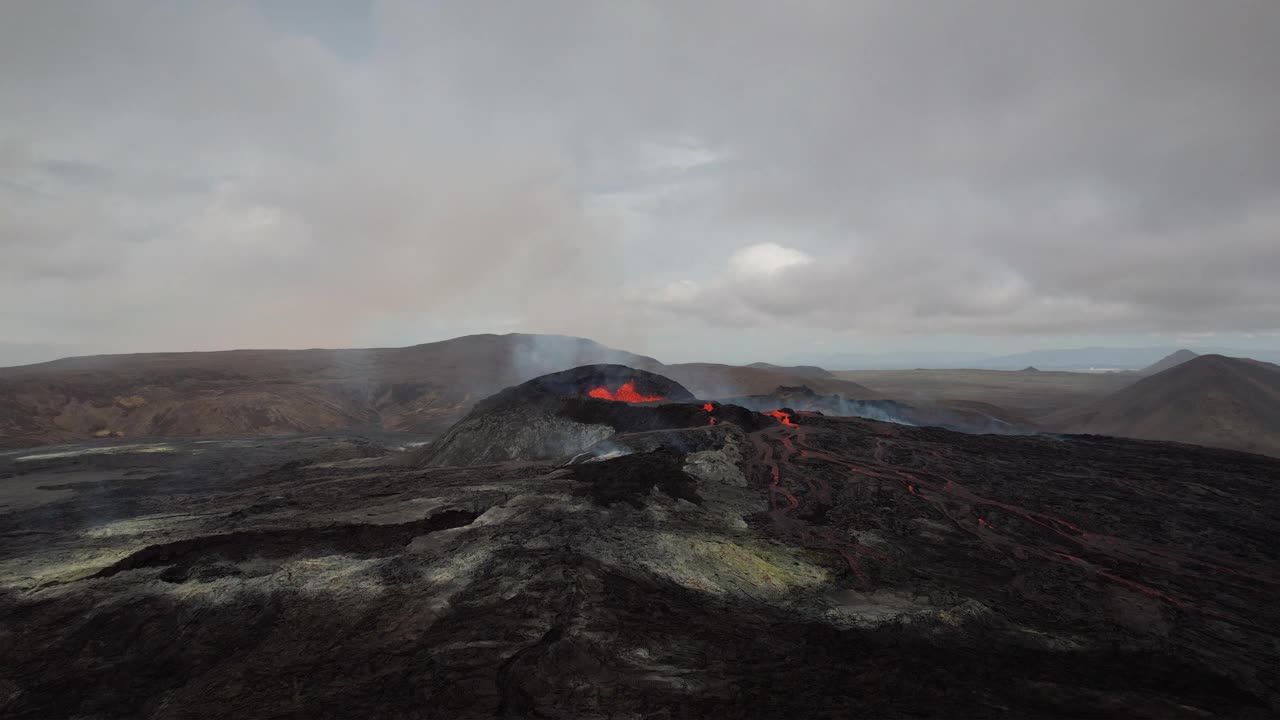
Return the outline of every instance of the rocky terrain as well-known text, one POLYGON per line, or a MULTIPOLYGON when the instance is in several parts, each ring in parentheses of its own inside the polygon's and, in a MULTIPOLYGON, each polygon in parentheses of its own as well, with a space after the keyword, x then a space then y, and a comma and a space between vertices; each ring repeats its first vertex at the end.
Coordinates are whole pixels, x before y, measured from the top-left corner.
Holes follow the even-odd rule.
POLYGON ((610 435, 569 456, 440 467, 406 435, 353 434, 269 439, 89 443, 0 454, 0 714, 7 718, 379 717, 384 718, 992 717, 1267 718, 1280 711, 1280 553, 1276 525, 1280 460, 1229 451, 1110 438, 976 435, 779 409, 764 413, 718 402, 652 401, 647 377, 631 378, 638 403, 603 398, 624 393, 617 371, 594 368, 499 399, 479 411, 537 405, 557 427, 607 425, 610 435))

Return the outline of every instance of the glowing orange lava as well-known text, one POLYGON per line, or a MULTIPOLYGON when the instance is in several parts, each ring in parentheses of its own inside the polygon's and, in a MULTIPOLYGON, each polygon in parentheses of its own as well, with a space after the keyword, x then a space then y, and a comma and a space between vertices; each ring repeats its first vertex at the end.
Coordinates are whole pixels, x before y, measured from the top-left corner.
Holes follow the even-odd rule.
POLYGON ((783 425, 790 426, 797 426, 791 419, 791 414, 778 410, 773 410, 760 413, 767 416, 771 416, 779 420, 783 425))
POLYGON ((649 396, 639 393, 635 388, 634 381, 628 381, 615 392, 602 385, 587 392, 590 397, 600 399, 633 403, 651 402, 664 400, 664 396, 656 395, 649 396))

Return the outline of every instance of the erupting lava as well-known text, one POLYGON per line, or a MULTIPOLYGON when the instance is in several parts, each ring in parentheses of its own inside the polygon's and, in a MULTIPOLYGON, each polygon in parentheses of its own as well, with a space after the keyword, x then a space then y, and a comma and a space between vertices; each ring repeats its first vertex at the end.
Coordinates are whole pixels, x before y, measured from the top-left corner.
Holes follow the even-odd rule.
POLYGON ((643 395, 635 389, 634 381, 628 381, 615 392, 604 386, 597 387, 589 391, 588 395, 593 398, 632 403, 652 402, 666 400, 662 395, 643 395))
POLYGON ((789 426, 797 426, 791 419, 791 414, 777 409, 770 411, 760 413, 767 416, 771 416, 775 418, 784 425, 789 426))

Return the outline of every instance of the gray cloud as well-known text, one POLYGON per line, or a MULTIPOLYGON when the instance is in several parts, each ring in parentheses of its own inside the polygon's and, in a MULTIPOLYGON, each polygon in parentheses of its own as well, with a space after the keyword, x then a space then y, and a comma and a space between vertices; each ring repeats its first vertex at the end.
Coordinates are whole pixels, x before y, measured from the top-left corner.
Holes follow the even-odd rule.
POLYGON ((1280 327, 1280 56, 1280 5, 1266 0, 1031 3, 995 0, 930 4, 808 1, 795 3, 373 2, 366 14, 275 2, 266 15, 255 3, 18 2, 0 9, 0 304, 0 340, 129 349, 406 342, 441 328, 478 331, 516 329, 584 334, 655 354, 696 343, 700 326, 879 334, 1117 334, 1273 331, 1280 327))

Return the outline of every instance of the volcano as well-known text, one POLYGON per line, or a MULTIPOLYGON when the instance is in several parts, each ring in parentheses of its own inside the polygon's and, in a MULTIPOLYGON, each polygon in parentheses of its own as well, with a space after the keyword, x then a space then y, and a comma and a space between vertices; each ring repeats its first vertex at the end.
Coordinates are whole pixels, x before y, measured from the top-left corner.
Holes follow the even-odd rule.
POLYGON ((1109 438, 975 435, 775 408, 765 412, 692 398, 669 379, 617 365, 580 367, 513 386, 483 401, 420 463, 363 435, 232 441, 106 442, 0 454, 0 713, 16 720, 97 717, 676 718, 1025 717, 1270 718, 1280 709, 1280 609, 1279 460, 1233 451, 1109 438), (617 400, 627 384, 640 397, 664 401, 617 400))
POLYGON ((277 350, 245 350, 76 357, 23 367, 0 368, 0 449, 108 437, 234 437, 308 433, 377 426, 385 430, 439 436, 471 409, 474 401, 546 373, 589 364, 616 363, 654 372, 663 366, 652 358, 611 348, 584 338, 523 334, 463 336, 404 348, 277 350))
MULTIPOLYGON (((246 350, 77 357, 22 367, 0 368, 0 450, 111 437, 245 437, 377 428, 438 438, 470 411, 477 400, 544 374, 592 364, 616 364, 664 375, 703 398, 766 392, 777 386, 805 383, 820 391, 852 397, 872 397, 864 386, 835 378, 817 367, 739 367, 724 365, 666 365, 653 358, 608 347, 584 338, 520 334, 475 335, 401 348, 282 350, 246 350)), ((586 389, 598 397, 629 402, 659 402, 656 395, 636 385, 627 387, 628 377, 610 378, 608 384, 586 389)))
POLYGON ((685 387, 660 375, 620 365, 587 365, 539 377, 502 391, 482 401, 441 438, 424 449, 416 463, 426 467, 479 465, 499 462, 545 460, 572 456, 620 431, 628 432, 709 425, 708 414, 685 387))

